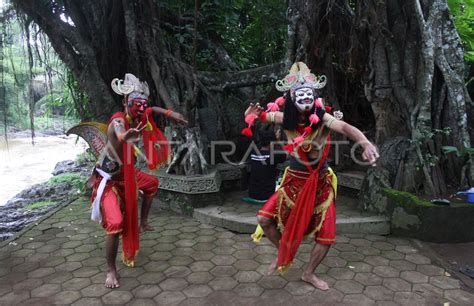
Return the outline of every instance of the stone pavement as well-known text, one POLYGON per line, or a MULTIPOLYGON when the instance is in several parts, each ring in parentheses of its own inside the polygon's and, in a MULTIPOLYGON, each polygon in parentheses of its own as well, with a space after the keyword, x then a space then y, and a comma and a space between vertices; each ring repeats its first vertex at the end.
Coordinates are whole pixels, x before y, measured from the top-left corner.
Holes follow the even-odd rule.
POLYGON ((441 305, 446 302, 453 304, 474 304, 474 294, 460 288, 460 282, 425 256, 409 240, 373 235, 339 235, 338 241, 316 272, 332 287, 329 291, 322 292, 299 280, 303 268, 309 257, 311 244, 303 244, 291 269, 284 275, 264 276, 267 266, 275 257, 275 250, 265 238, 258 246, 251 242, 247 234, 236 234, 227 230, 153 208, 151 223, 157 230, 141 236, 141 249, 134 268, 128 268, 119 263, 121 288, 113 290, 103 287, 105 274, 104 233, 100 227, 90 221, 87 200, 81 199, 74 202, 21 233, 17 239, 0 247, 0 304, 42 305, 57 304, 88 305, 112 304, 147 305, 286 305, 293 303, 304 305, 344 303, 350 305, 386 304, 441 305))

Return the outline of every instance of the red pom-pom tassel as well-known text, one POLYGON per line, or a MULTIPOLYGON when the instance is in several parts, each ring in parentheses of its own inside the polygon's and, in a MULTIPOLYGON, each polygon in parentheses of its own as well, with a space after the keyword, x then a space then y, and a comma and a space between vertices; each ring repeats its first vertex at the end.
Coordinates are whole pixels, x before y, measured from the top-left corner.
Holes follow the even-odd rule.
POLYGON ((252 137, 253 136, 253 132, 252 132, 251 128, 247 127, 248 128, 244 128, 241 133, 243 135, 248 137, 252 137))
POLYGON ((304 128, 304 134, 309 135, 307 134, 311 134, 313 131, 311 127, 309 126, 308 126, 304 128))
POLYGON ((292 144, 288 144, 283 147, 285 151, 289 152, 287 153, 292 153, 294 150, 294 145, 292 144))

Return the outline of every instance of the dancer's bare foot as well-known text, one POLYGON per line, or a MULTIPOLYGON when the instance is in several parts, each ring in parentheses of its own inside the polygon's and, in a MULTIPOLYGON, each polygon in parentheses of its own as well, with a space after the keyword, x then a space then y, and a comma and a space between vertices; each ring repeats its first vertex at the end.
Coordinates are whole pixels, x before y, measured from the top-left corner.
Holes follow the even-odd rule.
POLYGON ((106 276, 105 287, 113 289, 116 288, 120 287, 120 285, 118 279, 118 275, 116 271, 114 269, 113 271, 109 271, 106 276))
POLYGON ((315 287, 321 290, 325 291, 329 289, 329 288, 328 284, 324 281, 318 278, 313 274, 307 275, 308 274, 303 274, 301 279, 306 282, 310 283, 311 284, 315 287))
POLYGON ((277 268, 277 258, 274 260, 273 260, 268 268, 267 272, 267 276, 269 276, 273 274, 277 268))
POLYGON ((145 224, 141 224, 140 227, 140 233, 142 233, 148 231, 154 231, 154 228, 147 223, 143 223, 145 224))

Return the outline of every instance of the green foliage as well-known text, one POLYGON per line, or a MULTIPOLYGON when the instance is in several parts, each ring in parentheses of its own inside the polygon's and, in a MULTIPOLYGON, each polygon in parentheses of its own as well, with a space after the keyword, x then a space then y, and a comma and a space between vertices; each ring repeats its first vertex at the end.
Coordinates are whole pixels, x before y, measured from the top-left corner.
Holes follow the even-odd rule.
MULTIPOLYGON (((4 58, 1 63, 4 73, 4 78, 5 100, 7 108, 7 125, 23 129, 30 129, 29 115, 30 91, 30 84, 41 90, 41 94, 36 94, 35 109, 35 116, 45 117, 37 120, 44 123, 46 119, 54 114, 64 115, 69 118, 77 118, 78 116, 72 96, 71 91, 78 91, 76 86, 66 86, 66 75, 68 71, 51 47, 47 38, 34 24, 30 24, 30 32, 34 33, 30 40, 26 40, 20 23, 17 19, 11 18, 5 22, 6 34, 3 49, 4 58), (29 74, 27 50, 27 42, 31 45, 33 56, 33 62, 32 75, 29 74)), ((37 126, 42 129, 45 124, 37 126)))
POLYGON ((53 185, 57 185, 62 183, 66 183, 70 185, 79 192, 83 192, 85 189, 85 184, 86 179, 82 176, 80 174, 74 173, 64 173, 66 174, 62 174, 55 176, 54 176, 48 180, 48 184, 53 185))
POLYGON ((28 205, 23 208, 25 210, 32 210, 49 206, 57 204, 56 202, 50 201, 39 201, 41 202, 36 202, 28 205))
POLYGON ((474 148, 472 147, 466 148, 464 147, 460 149, 456 148, 458 147, 450 146, 443 146, 442 149, 443 153, 447 155, 451 153, 455 153, 458 157, 473 156, 474 156, 474 148))
POLYGON ((94 163, 96 162, 96 157, 90 152, 86 151, 77 155, 75 160, 76 164, 83 165, 83 164, 94 163))
POLYGON ((390 199, 394 201, 398 204, 402 206, 405 205, 426 206, 431 207, 436 206, 430 202, 419 199, 418 197, 408 192, 405 192, 390 188, 384 188, 383 191, 386 196, 390 199))
POLYGON ((447 0, 449 7, 454 19, 456 28, 463 42, 465 48, 465 52, 464 56, 466 61, 474 61, 474 0, 447 0))
MULTIPOLYGON (((199 36, 214 41, 220 42, 240 68, 248 68, 272 63, 283 58, 286 48, 286 14, 287 5, 286 1, 274 0, 262 1, 240 0, 204 0, 200 2, 198 32, 199 36)), ((192 61, 194 30, 194 23, 184 23, 178 27, 168 24, 168 35, 164 38, 167 42, 179 47, 183 52, 183 58, 190 62, 192 61)), ((160 6, 164 9, 169 10, 181 17, 194 17, 194 1, 189 0, 160 1, 160 6)), ((199 48, 196 57, 198 69, 205 70, 218 70, 223 67, 211 67, 215 55, 211 49, 199 48)))

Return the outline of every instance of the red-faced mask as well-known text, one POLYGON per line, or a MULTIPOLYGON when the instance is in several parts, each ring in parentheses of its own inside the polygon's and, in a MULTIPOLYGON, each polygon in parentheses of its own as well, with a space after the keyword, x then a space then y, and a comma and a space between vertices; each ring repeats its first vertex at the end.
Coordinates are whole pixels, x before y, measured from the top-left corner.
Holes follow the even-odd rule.
POLYGON ((142 116, 148 106, 148 101, 147 99, 137 98, 129 98, 127 101, 128 108, 130 116, 134 119, 139 118, 142 116))

